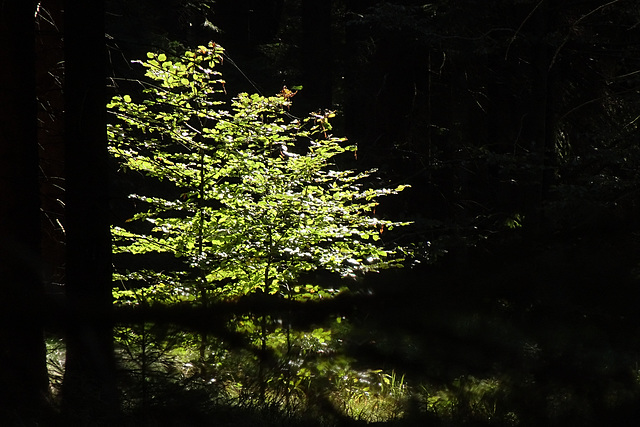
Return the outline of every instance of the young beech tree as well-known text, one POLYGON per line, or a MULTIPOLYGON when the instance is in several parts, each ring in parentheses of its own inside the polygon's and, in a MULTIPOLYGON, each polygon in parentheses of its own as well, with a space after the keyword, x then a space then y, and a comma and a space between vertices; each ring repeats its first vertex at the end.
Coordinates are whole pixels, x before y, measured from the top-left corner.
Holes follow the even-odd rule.
POLYGON ((122 301, 138 302, 145 295, 164 301, 188 300, 203 304, 256 293, 266 293, 292 299, 304 299, 328 296, 338 291, 302 281, 314 270, 325 270, 347 276, 401 265, 400 251, 382 246, 381 232, 402 224, 373 217, 377 197, 400 192, 403 188, 369 188, 364 181, 373 171, 340 170, 337 163, 342 154, 357 149, 330 134, 332 112, 315 113, 302 120, 288 113, 294 92, 285 89, 274 97, 242 93, 226 102, 225 84, 216 68, 222 61, 223 48, 213 43, 174 59, 162 54, 149 53, 146 61, 136 61, 146 68, 147 83, 140 100, 129 94, 114 96, 108 107, 117 120, 109 127, 110 149, 125 171, 132 170, 167 183, 175 197, 131 194, 140 210, 123 225, 113 227, 115 253, 147 254, 155 252, 168 252, 185 261, 182 271, 137 271, 116 275, 121 280, 142 279, 149 287, 123 290, 116 295, 122 301))

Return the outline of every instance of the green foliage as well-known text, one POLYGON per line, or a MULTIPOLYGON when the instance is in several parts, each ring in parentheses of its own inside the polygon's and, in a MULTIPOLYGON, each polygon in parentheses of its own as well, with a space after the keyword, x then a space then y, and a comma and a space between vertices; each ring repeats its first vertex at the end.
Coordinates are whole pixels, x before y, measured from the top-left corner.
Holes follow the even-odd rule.
MULTIPOLYGON (((129 196, 138 209, 129 219, 112 227, 115 256, 153 257, 172 253, 181 263, 179 268, 118 270, 113 279, 122 285, 113 292, 116 304, 132 306, 185 303, 204 305, 214 301, 226 301, 254 294, 266 294, 298 301, 329 298, 342 291, 326 284, 311 281, 312 273, 319 270, 346 277, 402 265, 401 251, 384 245, 385 232, 402 223, 376 218, 374 213, 379 197, 398 193, 406 187, 374 188, 370 184, 371 171, 354 171, 340 165, 352 162, 356 148, 331 134, 332 111, 315 112, 306 118, 295 117, 288 111, 295 93, 285 88, 276 97, 242 93, 231 99, 226 94, 224 81, 216 68, 222 63, 223 48, 212 43, 173 59, 164 54, 148 53, 146 61, 135 61, 146 69, 143 94, 115 95, 107 106, 116 119, 108 128, 111 154, 118 161, 122 173, 139 173, 157 190, 129 196)), ((157 370, 176 365, 175 360, 184 359, 183 366, 189 366, 187 377, 208 384, 212 378, 240 403, 260 401, 260 405, 276 405, 290 411, 304 403, 312 382, 336 375, 336 369, 349 369, 340 364, 318 363, 318 358, 338 343, 329 325, 315 325, 306 331, 294 330, 282 316, 230 315, 227 329, 246 338, 246 347, 229 353, 219 342, 214 349, 210 336, 187 333, 171 334, 154 324, 118 328, 118 344, 126 351, 131 368, 146 384, 157 370)), ((145 385, 139 394, 146 402, 152 394, 145 385)), ((385 388, 390 382, 379 374, 385 388)))
POLYGON ((454 380, 444 388, 422 386, 421 393, 424 407, 427 412, 444 418, 448 418, 453 422, 461 423, 465 420, 491 420, 498 425, 519 425, 520 421, 515 413, 502 407, 498 402, 503 402, 510 389, 508 384, 504 384, 500 379, 494 378, 479 379, 472 376, 463 376, 454 380))
POLYGON ((334 400, 344 413, 355 419, 370 422, 384 422, 401 418, 404 412, 406 400, 408 396, 404 376, 398 376, 394 370, 389 373, 379 370, 358 371, 351 369, 346 369, 337 375, 334 384, 334 400))
MULTIPOLYGON (((132 95, 115 96, 107 107, 119 119, 109 127, 110 151, 119 161, 123 171, 136 171, 159 181, 168 182, 176 192, 175 198, 133 194, 129 196, 145 207, 128 220, 130 226, 113 228, 114 252, 135 254, 170 252, 185 260, 185 270, 177 273, 181 281, 169 281, 151 272, 148 282, 165 287, 174 282, 175 295, 198 296, 199 301, 227 299, 259 292, 300 299, 328 296, 337 292, 299 281, 308 272, 324 269, 349 278, 364 272, 399 266, 402 261, 396 251, 380 246, 381 233, 400 224, 376 218, 372 214, 380 196, 397 193, 404 188, 368 188, 362 183, 372 173, 340 169, 337 163, 342 154, 357 149, 330 134, 332 112, 315 113, 305 119, 296 118, 288 112, 293 94, 289 91, 272 97, 242 93, 226 103, 224 81, 216 68, 222 61, 222 48, 212 43, 187 52, 180 58, 170 59, 164 54, 149 53, 147 61, 140 62, 152 83, 146 84, 143 99, 134 100, 132 95)), ((129 274, 119 277, 123 280, 133 277, 129 274)))

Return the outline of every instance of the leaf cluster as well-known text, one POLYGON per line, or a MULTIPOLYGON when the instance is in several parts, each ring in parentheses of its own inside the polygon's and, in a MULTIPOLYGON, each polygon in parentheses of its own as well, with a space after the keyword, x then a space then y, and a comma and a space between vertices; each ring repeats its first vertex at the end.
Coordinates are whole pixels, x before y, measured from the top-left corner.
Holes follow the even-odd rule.
POLYGON ((229 299, 257 292, 306 299, 338 292, 334 290, 320 292, 317 284, 301 283, 301 276, 321 268, 350 278, 364 272, 401 265, 402 259, 394 249, 382 246, 381 232, 402 224, 373 216, 378 197, 397 193, 404 188, 366 188, 362 181, 374 171, 341 170, 337 161, 357 148, 330 134, 332 112, 315 113, 303 119, 292 116, 289 111, 292 96, 266 96, 242 93, 230 100, 226 96, 224 81, 216 67, 222 63, 222 47, 212 43, 170 60, 165 54, 149 53, 146 61, 137 61, 146 68, 144 99, 135 100, 129 95, 116 95, 107 106, 117 120, 109 127, 110 151, 124 171, 135 171, 157 181, 166 181, 179 191, 175 199, 135 194, 129 196, 142 208, 123 225, 113 227, 114 253, 170 252, 185 260, 184 280, 178 287, 181 293, 198 297, 201 301, 229 299))

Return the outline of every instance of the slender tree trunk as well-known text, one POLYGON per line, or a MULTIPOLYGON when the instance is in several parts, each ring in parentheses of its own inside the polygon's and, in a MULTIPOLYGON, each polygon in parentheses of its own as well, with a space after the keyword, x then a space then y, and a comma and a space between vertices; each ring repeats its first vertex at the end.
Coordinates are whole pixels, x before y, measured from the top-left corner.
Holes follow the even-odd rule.
MULTIPOLYGON (((368 117, 371 112, 366 107, 367 101, 362 95, 363 91, 362 86, 362 75, 359 68, 357 58, 359 53, 358 46, 363 36, 360 28, 354 25, 345 25, 344 32, 344 38, 345 52, 343 60, 345 64, 344 78, 345 80, 343 84, 345 93, 344 105, 345 127, 346 136, 352 139, 364 139, 369 129, 366 127, 368 117)), ((364 10, 365 6, 361 5, 359 0, 345 0, 346 16, 356 16, 364 10)), ((370 108, 372 103, 368 103, 370 108)))
POLYGON ((331 0, 302 0, 303 51, 304 90, 303 94, 306 102, 314 108, 330 108, 332 104, 332 83, 333 53, 331 32, 331 14, 332 4, 331 0))
POLYGON ((554 126, 552 114, 549 107, 552 94, 550 89, 553 81, 553 74, 550 69, 551 63, 551 51, 546 38, 549 32, 551 16, 549 1, 544 1, 534 17, 535 27, 534 38, 535 42, 532 48, 532 55, 534 67, 534 73, 532 78, 533 88, 531 102, 531 119, 530 152, 536 155, 537 159, 538 175, 529 197, 526 216, 529 220, 529 229, 535 236, 544 231, 544 216, 542 210, 542 205, 552 181, 553 177, 553 166, 555 162, 554 145, 554 126))
POLYGON ((40 205, 38 187, 37 111, 35 84, 35 53, 34 6, 30 1, 0 1, 0 56, 3 60, 0 73, 0 293, 0 425, 35 425, 44 415, 47 399, 48 385, 41 317, 42 292, 40 250, 40 205))
MULTIPOLYGON (((64 103, 62 83, 64 73, 63 32, 63 0, 44 0, 39 2, 40 6, 36 18, 36 88, 38 96, 38 138, 39 150, 42 239, 42 253, 44 269, 45 294, 59 305, 61 301, 62 287, 58 285, 64 282, 65 249, 63 221, 64 215, 64 134, 64 123, 63 119, 64 103)), ((47 318, 46 328, 52 326, 51 321, 56 319, 47 318)))
POLYGON ((67 261, 66 268, 66 294, 71 311, 67 331, 67 356, 63 392, 63 412, 74 425, 109 425, 117 408, 111 315, 111 254, 109 224, 108 185, 108 159, 106 129, 105 89, 106 65, 104 30, 104 6, 102 1, 67 0, 65 7, 65 145, 67 261))

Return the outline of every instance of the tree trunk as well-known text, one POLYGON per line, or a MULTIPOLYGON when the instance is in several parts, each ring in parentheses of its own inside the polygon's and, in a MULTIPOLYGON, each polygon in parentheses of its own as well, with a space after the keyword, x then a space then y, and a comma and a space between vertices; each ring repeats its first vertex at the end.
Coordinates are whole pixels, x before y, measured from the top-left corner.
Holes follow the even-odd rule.
MULTIPOLYGON (((62 83, 64 73, 63 34, 63 0, 45 0, 40 3, 40 9, 36 18, 36 87, 38 99, 38 132, 41 208, 43 274, 45 285, 45 295, 53 300, 59 299, 63 291, 61 284, 64 280, 65 251, 64 232, 62 225, 64 214, 64 138, 63 116, 64 106, 62 83)), ((46 317, 46 328, 52 327, 57 319, 46 317)))
POLYGON ((70 313, 66 339, 67 349, 66 369, 63 387, 63 412, 72 425, 109 424, 117 409, 111 316, 111 257, 108 196, 108 162, 105 99, 106 60, 104 32, 104 5, 101 1, 68 0, 65 7, 65 89, 66 244, 67 252, 66 275, 66 292, 70 313))
POLYGON ((332 2, 328 0, 321 1, 311 0, 302 0, 302 22, 303 26, 302 65, 304 76, 304 90, 301 94, 306 102, 313 108, 330 108, 332 104, 332 83, 333 53, 331 32, 331 16, 332 2))
POLYGON ((544 231, 543 203, 553 179, 553 166, 555 162, 554 143, 554 124, 550 106, 552 94, 550 88, 553 82, 553 74, 550 69, 551 63, 551 51, 546 39, 552 27, 550 23, 551 18, 549 2, 544 0, 534 18, 535 25, 534 42, 531 55, 534 66, 532 80, 530 138, 530 150, 536 157, 538 172, 535 182, 532 186, 525 215, 528 219, 528 227, 535 237, 544 231))
POLYGON ((35 425, 43 416, 47 401, 48 385, 41 317, 42 291, 40 252, 40 205, 38 187, 37 109, 35 86, 35 54, 34 7, 31 2, 15 0, 0 3, 0 54, 4 61, 0 69, 0 291, 2 295, 0 302, 0 425, 35 425))

